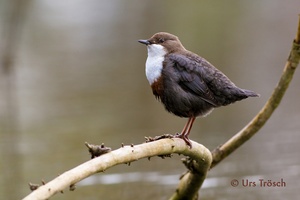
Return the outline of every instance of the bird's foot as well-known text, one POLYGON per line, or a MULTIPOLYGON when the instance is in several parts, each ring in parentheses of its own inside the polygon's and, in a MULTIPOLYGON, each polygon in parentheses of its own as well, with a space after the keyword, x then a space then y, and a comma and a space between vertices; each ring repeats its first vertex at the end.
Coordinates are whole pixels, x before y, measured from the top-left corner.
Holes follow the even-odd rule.
POLYGON ((187 145, 191 148, 192 148, 192 144, 187 135, 180 133, 176 133, 175 135, 167 134, 166 134, 159 136, 155 136, 154 138, 152 137, 145 137, 146 141, 146 143, 156 141, 161 139, 172 138, 180 138, 184 140, 187 145))
POLYGON ((176 138, 180 138, 184 140, 186 144, 190 147, 190 150, 192 148, 192 144, 190 140, 187 135, 186 135, 182 133, 176 133, 175 136, 176 138))

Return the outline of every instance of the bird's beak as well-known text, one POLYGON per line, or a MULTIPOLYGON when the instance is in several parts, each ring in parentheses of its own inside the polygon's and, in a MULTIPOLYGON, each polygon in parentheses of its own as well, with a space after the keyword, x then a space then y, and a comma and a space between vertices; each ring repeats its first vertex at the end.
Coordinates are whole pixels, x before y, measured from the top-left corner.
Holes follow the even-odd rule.
POLYGON ((138 42, 139 42, 146 45, 150 45, 151 44, 150 41, 146 40, 138 40, 138 42))

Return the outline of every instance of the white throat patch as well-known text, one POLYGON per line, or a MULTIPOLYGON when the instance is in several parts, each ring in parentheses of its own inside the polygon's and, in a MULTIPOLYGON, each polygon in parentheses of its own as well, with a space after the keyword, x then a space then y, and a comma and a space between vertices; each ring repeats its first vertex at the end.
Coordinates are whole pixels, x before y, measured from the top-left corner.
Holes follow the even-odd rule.
POLYGON ((147 46, 148 51, 148 55, 146 63, 146 76, 151 86, 159 77, 160 77, 163 66, 164 56, 165 56, 167 52, 166 51, 162 45, 154 44, 152 44, 147 46))

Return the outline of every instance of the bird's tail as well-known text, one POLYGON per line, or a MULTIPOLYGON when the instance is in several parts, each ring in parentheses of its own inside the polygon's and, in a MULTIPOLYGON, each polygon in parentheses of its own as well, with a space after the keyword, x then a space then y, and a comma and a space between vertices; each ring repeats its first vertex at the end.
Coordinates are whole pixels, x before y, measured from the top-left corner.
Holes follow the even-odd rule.
POLYGON ((243 90, 245 94, 249 97, 259 97, 260 95, 250 90, 247 90, 245 89, 243 90))

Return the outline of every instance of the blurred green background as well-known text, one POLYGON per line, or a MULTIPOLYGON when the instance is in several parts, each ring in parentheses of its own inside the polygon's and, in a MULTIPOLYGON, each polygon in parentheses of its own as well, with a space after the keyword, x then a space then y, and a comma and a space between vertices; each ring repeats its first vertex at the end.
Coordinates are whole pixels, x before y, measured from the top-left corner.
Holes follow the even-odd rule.
MULTIPOLYGON (((259 110, 270 95, 280 76, 288 55, 296 31, 300 9, 300 0, 277 1, 266 0, 186 1, 93 0, 32 0, 23 1, 19 11, 23 12, 16 35, 12 71, 8 74, 1 65, 0 84, 0 126, 0 199, 19 199, 29 194, 28 182, 38 183, 50 181, 58 175, 91 158, 84 145, 85 141, 98 144, 104 143, 114 149, 119 148, 122 144, 136 144, 144 142, 144 136, 152 136, 181 131, 186 121, 166 112, 161 104, 155 100, 145 76, 144 68, 147 55, 146 48, 137 42, 138 39, 146 39, 160 31, 170 32, 178 36, 186 48, 204 57, 226 74, 229 78, 239 86, 261 94, 261 98, 253 98, 225 107, 217 109, 207 117, 196 120, 191 133, 191 139, 200 142, 211 150, 223 143, 243 127, 259 110)), ((201 191, 201 199, 297 199, 299 195, 300 159, 299 155, 300 105, 300 75, 298 70, 281 104, 272 117, 259 133, 216 167, 210 171, 201 191), (288 186, 280 188, 266 187, 231 186, 229 182, 233 179, 258 182, 261 178, 274 181, 283 179, 288 186)), ((175 190, 180 174, 186 170, 176 154, 173 158, 144 160, 133 163, 129 166, 124 165, 115 167, 78 183, 76 191, 57 195, 51 199, 86 199, 90 200, 99 199, 167 199, 175 190)), ((7 28, 18 24, 7 24, 14 9, 14 1, 0 0, 0 51, 1 58, 6 50, 4 44, 9 36, 7 28)))

